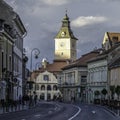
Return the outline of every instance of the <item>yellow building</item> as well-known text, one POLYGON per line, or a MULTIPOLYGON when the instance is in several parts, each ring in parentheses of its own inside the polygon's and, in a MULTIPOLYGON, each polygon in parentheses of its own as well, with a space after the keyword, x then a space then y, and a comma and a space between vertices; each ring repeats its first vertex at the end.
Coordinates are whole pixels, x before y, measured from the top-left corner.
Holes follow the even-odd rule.
POLYGON ((60 59, 64 60, 62 59, 67 60, 75 60, 76 58, 77 51, 76 50, 76 41, 78 40, 74 35, 71 29, 70 24, 69 18, 67 14, 68 13, 66 13, 62 21, 62 25, 60 29, 55 38, 55 60, 62 60, 60 59))
POLYGON ((102 45, 105 50, 108 50, 114 47, 120 43, 120 33, 110 32, 105 32, 105 34, 103 40, 102 45))

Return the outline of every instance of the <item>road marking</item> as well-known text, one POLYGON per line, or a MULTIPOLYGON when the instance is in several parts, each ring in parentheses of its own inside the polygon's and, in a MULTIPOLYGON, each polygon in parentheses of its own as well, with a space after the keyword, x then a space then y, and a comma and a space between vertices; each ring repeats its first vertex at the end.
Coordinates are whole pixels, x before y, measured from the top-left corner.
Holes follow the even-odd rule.
POLYGON ((37 117, 40 117, 42 115, 40 114, 37 114, 33 116, 37 117))
POLYGON ((78 112, 70 118, 67 120, 72 120, 73 119, 81 112, 81 108, 77 106, 74 105, 74 107, 78 108, 78 112))
POLYGON ((23 120, 27 120, 25 119, 20 119, 23 120))
POLYGON ((48 114, 51 114, 52 112, 53 111, 48 111, 48 114))
POLYGON ((97 112, 93 110, 92 113, 95 114, 97 112))

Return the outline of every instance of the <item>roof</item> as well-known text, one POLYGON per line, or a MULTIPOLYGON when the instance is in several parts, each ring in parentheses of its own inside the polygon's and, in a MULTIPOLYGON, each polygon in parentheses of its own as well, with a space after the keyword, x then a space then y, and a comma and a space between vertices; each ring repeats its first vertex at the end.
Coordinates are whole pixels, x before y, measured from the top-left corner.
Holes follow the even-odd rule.
POLYGON ((80 58, 66 66, 62 68, 63 70, 75 67, 87 67, 87 61, 99 55, 100 51, 99 49, 92 51, 88 53, 81 56, 80 58))
POLYGON ((110 63, 109 66, 110 69, 120 67, 120 55, 118 58, 110 63))
POLYGON ((12 24, 14 24, 13 21, 13 19, 15 23, 16 22, 21 29, 21 30, 23 33, 23 35, 26 31, 26 30, 19 16, 13 9, 13 8, 8 5, 5 1, 1 0, 0 1, 0 19, 4 20, 4 23, 8 25, 9 25, 12 29, 14 25, 12 24))
POLYGON ((0 0, 0 19, 6 20, 5 21, 6 23, 10 25, 12 25, 12 21, 15 14, 15 12, 14 12, 12 7, 10 7, 7 3, 2 0, 0 0))
POLYGON ((115 43, 119 43, 120 41, 120 33, 107 32, 108 37, 111 45, 115 43))
POLYGON ((61 67, 62 69, 66 64, 67 66, 67 62, 65 61, 61 61, 63 60, 59 61, 55 61, 51 64, 48 63, 46 67, 46 68, 41 67, 43 68, 39 68, 39 71, 37 72, 43 72, 47 70, 48 71, 56 74, 57 73, 62 71, 61 67))
POLYGON ((67 14, 68 13, 66 13, 62 21, 62 25, 60 29, 55 38, 69 38, 73 39, 78 40, 74 35, 71 29, 70 24, 69 18, 67 14))

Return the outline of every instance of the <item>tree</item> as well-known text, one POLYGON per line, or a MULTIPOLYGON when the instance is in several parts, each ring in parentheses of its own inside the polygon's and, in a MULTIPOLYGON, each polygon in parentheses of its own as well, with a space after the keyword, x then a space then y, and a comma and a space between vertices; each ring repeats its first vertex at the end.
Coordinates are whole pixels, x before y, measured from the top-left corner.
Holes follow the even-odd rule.
POLYGON ((120 91, 120 86, 119 85, 115 88, 115 92, 118 96, 119 99, 120 91))
POLYGON ((100 92, 104 95, 104 100, 107 93, 108 93, 106 89, 105 88, 100 92))
POLYGON ((115 92, 115 86, 113 85, 111 87, 110 85, 111 96, 113 100, 113 96, 115 92))
POLYGON ((97 89, 95 92, 94 90, 94 94, 98 99, 98 97, 100 94, 100 93, 97 89))

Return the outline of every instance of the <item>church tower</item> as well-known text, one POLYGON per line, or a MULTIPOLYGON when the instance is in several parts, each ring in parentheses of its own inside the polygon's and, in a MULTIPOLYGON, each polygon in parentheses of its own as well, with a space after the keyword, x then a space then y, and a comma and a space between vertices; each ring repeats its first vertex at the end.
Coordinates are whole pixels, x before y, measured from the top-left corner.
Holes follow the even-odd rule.
POLYGON ((70 26, 70 23, 69 18, 67 14, 67 10, 66 13, 62 21, 62 25, 60 29, 55 38, 55 60, 71 60, 69 61, 74 60, 76 60, 76 53, 77 55, 76 46, 76 42, 78 39, 74 36, 70 26))

